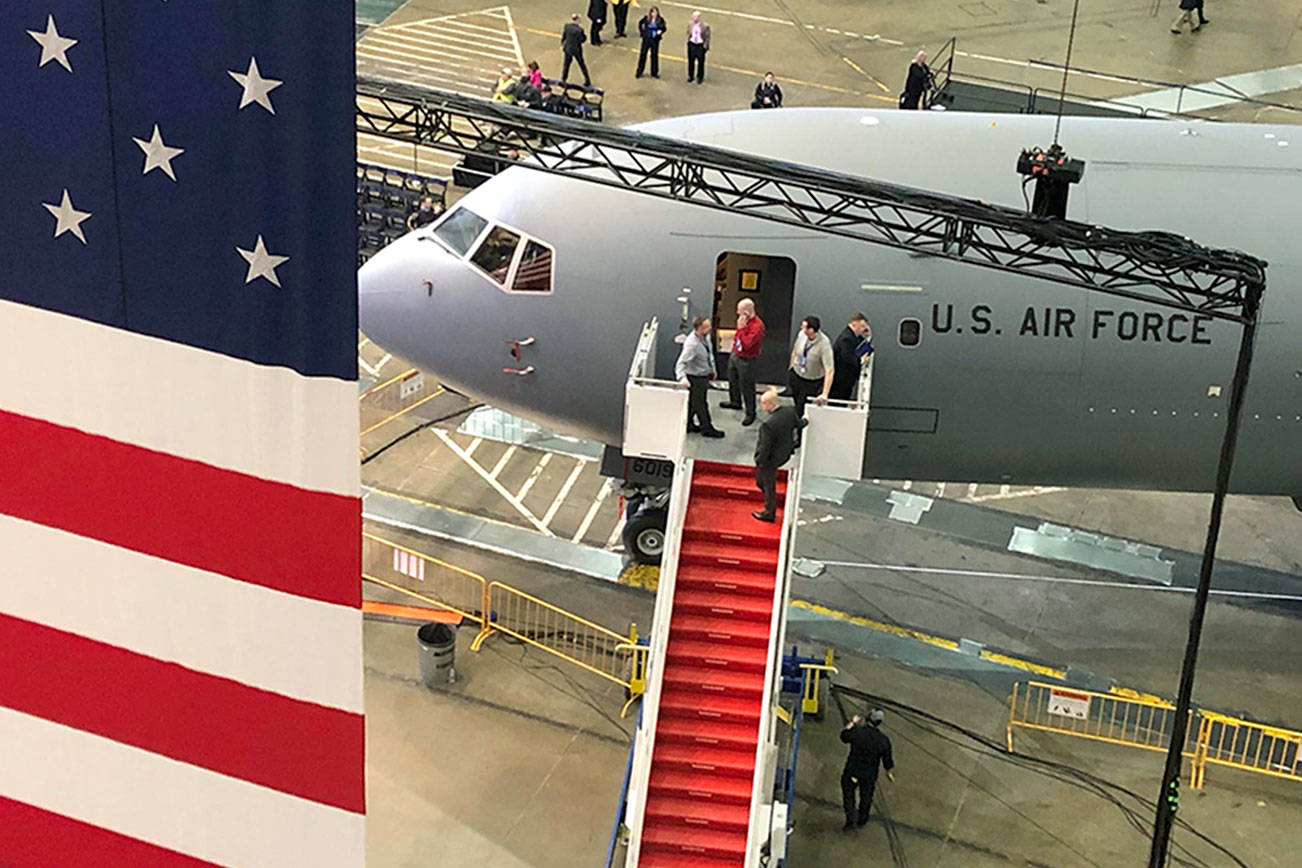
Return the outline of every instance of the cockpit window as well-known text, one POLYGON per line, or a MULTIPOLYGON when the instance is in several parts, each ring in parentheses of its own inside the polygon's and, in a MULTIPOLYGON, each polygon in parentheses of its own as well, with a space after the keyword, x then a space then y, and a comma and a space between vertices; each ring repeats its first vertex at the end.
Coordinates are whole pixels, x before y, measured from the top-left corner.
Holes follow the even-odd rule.
POLYGON ((486 236, 470 260, 500 284, 505 283, 515 251, 520 241, 519 235, 501 226, 495 226, 486 236))
POLYGON ((439 239, 460 256, 465 254, 487 224, 486 220, 468 209, 462 207, 455 210, 436 227, 434 233, 439 239))
POLYGON ((551 286, 552 250, 537 241, 529 240, 526 245, 516 271, 512 286, 512 292, 550 292, 551 286))

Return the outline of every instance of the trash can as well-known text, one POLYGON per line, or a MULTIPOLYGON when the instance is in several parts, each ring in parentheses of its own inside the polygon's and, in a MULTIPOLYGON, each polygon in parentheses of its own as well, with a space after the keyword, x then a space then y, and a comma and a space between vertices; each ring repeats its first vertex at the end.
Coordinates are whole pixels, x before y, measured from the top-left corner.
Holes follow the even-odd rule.
POLYGON ((453 628, 445 624, 432 622, 422 625, 417 631, 420 677, 425 686, 432 688, 447 685, 455 680, 455 673, 453 668, 456 634, 453 628))

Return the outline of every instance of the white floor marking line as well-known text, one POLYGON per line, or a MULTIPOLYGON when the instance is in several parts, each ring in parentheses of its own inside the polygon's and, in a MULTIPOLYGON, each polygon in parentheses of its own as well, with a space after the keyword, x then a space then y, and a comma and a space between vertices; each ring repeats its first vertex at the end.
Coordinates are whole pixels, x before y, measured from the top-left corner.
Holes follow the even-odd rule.
POLYGON ((604 549, 610 550, 620 543, 623 529, 625 524, 625 520, 622 516, 617 522, 606 542, 604 549))
POLYGON ((461 449, 443 429, 433 428, 434 433, 461 459, 496 491, 532 525, 539 531, 548 536, 556 536, 544 525, 513 495, 503 487, 496 477, 491 475, 461 449))
MULTIPOLYGON (((662 5, 676 7, 688 10, 698 10, 704 13, 722 15, 746 19, 783 26, 800 28, 796 23, 788 19, 775 18, 743 12, 675 2, 671 0, 663 0, 662 5)), ((803 29, 812 30, 818 30, 836 35, 850 36, 868 41, 894 45, 903 45, 901 41, 882 37, 877 34, 857 34, 830 28, 822 27, 812 24, 805 24, 803 29)))
POLYGON ((507 448, 493 468, 490 472, 490 476, 495 480, 517 450, 516 445, 512 445, 507 448))
POLYGON ((440 45, 436 48, 425 47, 418 49, 393 47, 383 44, 359 44, 357 51, 358 57, 371 57, 375 55, 395 55, 396 59, 386 61, 394 64, 415 65, 419 62, 417 57, 429 58, 444 57, 466 69, 478 72, 491 72, 488 66, 471 66, 470 63, 483 63, 482 57, 493 63, 508 62, 512 59, 500 54, 461 49, 450 46, 440 45))
POLYGON ((384 367, 392 358, 391 354, 385 352, 385 354, 378 363, 377 362, 374 369, 377 376, 384 367))
POLYGON ((357 348, 359 351, 365 347, 370 341, 368 337, 363 337, 361 341, 358 344, 357 348))
POLYGON ((524 61, 522 52, 509 6, 503 6, 506 18, 506 24, 513 43, 516 57, 519 66, 523 67, 524 61))
POLYGON ((358 356, 358 363, 365 371, 373 376, 378 376, 378 371, 370 366, 360 354, 358 356))
POLYGON ((549 527, 554 517, 580 475, 585 465, 584 461, 576 461, 575 466, 563 484, 560 490, 542 518, 543 524, 549 527))
MULTIPOLYGON (((949 568, 923 567, 906 565, 845 561, 821 561, 824 565, 871 570, 893 571, 943 575, 954 575, 981 578, 1030 581, 1158 592, 1195 593, 1195 588, 1071 578, 1067 577, 949 568)), ((1217 590, 1213 589, 1210 593, 1216 596, 1239 598, 1297 601, 1302 601, 1302 596, 1259 592, 1217 590)))
POLYGON ((392 34, 381 33, 369 40, 363 39, 360 45, 373 47, 377 44, 386 47, 408 47, 432 51, 435 47, 450 51, 485 55, 494 58, 510 58, 512 51, 512 43, 507 39, 500 45, 488 44, 481 38, 467 39, 461 38, 460 34, 434 33, 427 34, 415 33, 392 34))
POLYGON ((1105 105, 1112 101, 1125 105, 1170 112, 1178 111, 1187 112, 1210 109, 1239 102, 1245 99, 1302 88, 1302 64, 1292 64, 1221 77, 1208 82, 1187 85, 1185 88, 1168 88, 1115 97, 1108 101, 1101 101, 1095 104, 1105 105), (1194 92, 1188 88, 1198 88, 1194 92))
POLYGON ((602 485, 584 517, 579 527, 571 538, 571 542, 580 542, 586 534, 600 507, 609 494, 612 485, 608 481, 602 485))
POLYGON ((1025 490, 1004 492, 1002 486, 999 494, 984 495, 968 498, 969 502, 978 503, 1001 500, 1021 498, 1057 493, 1068 489, 1061 487, 1038 486, 1025 490))
POLYGON ((386 26, 385 30, 396 30, 413 28, 429 24, 479 15, 495 16, 500 15, 505 6, 496 6, 480 10, 442 15, 386 26))
POLYGON ((465 453, 467 457, 473 456, 474 452, 483 441, 483 438, 479 437, 475 437, 468 445, 465 450, 465 453))
POLYGON ((525 481, 515 495, 516 499, 522 502, 550 462, 553 453, 545 452, 538 461, 525 481))

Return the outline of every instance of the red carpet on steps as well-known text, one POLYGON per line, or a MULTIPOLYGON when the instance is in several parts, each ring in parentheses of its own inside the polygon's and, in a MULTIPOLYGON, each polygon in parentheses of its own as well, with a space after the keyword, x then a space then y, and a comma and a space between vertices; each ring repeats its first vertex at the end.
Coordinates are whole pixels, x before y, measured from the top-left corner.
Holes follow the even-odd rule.
MULTIPOLYGON (((750 513, 763 507, 751 467, 697 461, 694 468, 680 554, 640 850, 641 866, 743 866, 769 635, 782 515, 780 507, 775 524, 757 522, 750 513)), ((779 503, 785 490, 785 471, 779 471, 779 503)))

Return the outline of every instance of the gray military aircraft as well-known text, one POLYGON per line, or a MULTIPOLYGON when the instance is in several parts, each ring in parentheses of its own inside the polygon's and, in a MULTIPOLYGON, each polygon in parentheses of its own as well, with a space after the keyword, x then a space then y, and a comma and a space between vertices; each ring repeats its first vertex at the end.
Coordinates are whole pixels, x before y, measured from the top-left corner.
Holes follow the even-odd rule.
MULTIPOLYGON (((877 347, 863 477, 1199 491, 1211 491, 1239 336, 1234 324, 1076 288, 520 168, 512 166, 463 197, 440 221, 394 242, 364 265, 359 275, 361 327, 371 340, 420 366, 454 389, 571 435, 619 445, 627 364, 643 321, 678 322, 682 287, 693 287, 691 314, 713 315, 720 330, 733 327, 736 300, 751 296, 767 326, 759 380, 784 383, 789 347, 803 315, 818 314, 833 337, 856 309, 869 314, 877 347)), ((1061 139, 1089 168, 1072 190, 1067 217, 1121 229, 1159 229, 1184 234, 1208 246, 1242 249, 1269 262, 1268 284, 1231 487, 1233 492, 1302 496, 1302 129, 1285 126, 1067 117, 1061 139)), ((1051 140, 1054 117, 786 107, 701 115, 644 123, 639 130, 1019 208, 1025 204, 1015 161, 1022 148, 1051 140)), ((661 329, 658 376, 672 377, 674 329, 661 329)))

